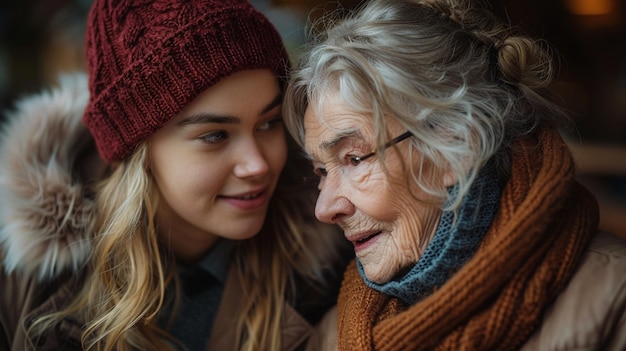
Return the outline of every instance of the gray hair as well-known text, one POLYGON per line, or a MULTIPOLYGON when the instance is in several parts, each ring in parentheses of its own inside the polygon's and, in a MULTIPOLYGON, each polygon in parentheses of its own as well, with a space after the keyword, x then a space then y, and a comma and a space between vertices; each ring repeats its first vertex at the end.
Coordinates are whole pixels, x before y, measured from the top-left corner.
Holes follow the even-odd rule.
MULTIPOLYGON (((318 110, 330 94, 335 94, 355 112, 371 116, 375 127, 376 143, 382 147, 392 136, 387 135, 385 119, 391 116, 415 136, 410 139, 411 154, 418 154, 423 166, 411 170, 411 178, 422 190, 445 199, 448 195, 445 188, 432 183, 427 170, 452 172, 458 180, 458 193, 447 201, 446 210, 457 209, 477 173, 490 159, 494 159, 503 178, 508 175, 508 149, 511 141, 546 122, 554 123, 557 117, 563 117, 562 110, 544 96, 553 77, 553 60, 545 43, 514 33, 513 29, 497 19, 487 10, 473 6, 466 0, 373 0, 342 20, 328 24, 322 34, 310 40, 292 76, 285 95, 284 109, 287 128, 302 146, 304 138, 303 116, 307 106, 318 110)), ((385 160, 381 151, 380 163, 385 160)))

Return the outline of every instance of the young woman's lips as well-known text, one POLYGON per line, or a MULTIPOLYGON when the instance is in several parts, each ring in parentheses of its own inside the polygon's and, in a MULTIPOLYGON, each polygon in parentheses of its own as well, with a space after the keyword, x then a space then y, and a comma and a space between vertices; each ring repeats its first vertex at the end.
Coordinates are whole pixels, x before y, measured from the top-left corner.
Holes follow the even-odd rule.
POLYGON ((264 189, 243 194, 234 196, 220 196, 219 198, 227 203, 240 210, 245 211, 251 211, 256 210, 264 206, 268 198, 268 192, 266 187, 264 189))
POLYGON ((383 231, 368 233, 352 237, 348 240, 353 243, 355 252, 361 251, 369 247, 374 244, 376 240, 383 231))

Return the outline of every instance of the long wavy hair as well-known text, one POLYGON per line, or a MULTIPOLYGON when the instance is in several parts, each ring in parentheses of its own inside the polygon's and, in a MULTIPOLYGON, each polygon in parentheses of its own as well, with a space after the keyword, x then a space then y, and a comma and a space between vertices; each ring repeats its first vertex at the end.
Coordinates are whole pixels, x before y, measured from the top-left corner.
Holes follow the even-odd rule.
MULTIPOLYGON (((338 96, 353 112, 370 117, 375 128, 375 142, 381 149, 394 135, 388 135, 386 125, 391 117, 414 135, 409 140, 412 157, 419 159, 419 165, 410 169, 411 179, 424 192, 444 201, 447 210, 457 209, 478 172, 492 157, 505 178, 508 167, 508 143, 543 123, 561 124, 564 119, 563 109, 551 102, 549 89, 554 73, 554 56, 546 42, 532 39, 501 21, 485 8, 475 7, 469 0, 374 0, 367 3, 353 13, 333 12, 311 27, 322 31, 312 31, 299 60, 299 65, 292 73, 285 97, 285 121, 290 132, 302 146, 304 139, 303 115, 308 107, 314 108, 319 116, 327 98, 338 96), (451 172, 458 181, 458 193, 450 196, 442 184, 433 181, 433 175, 451 172)), ((384 152, 379 152, 379 160, 384 168, 384 152)))
MULTIPOLYGON (((157 350, 170 350, 178 343, 156 325, 157 316, 164 304, 167 285, 176 282, 174 257, 158 238, 155 218, 159 201, 155 183, 149 171, 149 144, 145 143, 140 145, 135 153, 116 167, 108 177, 99 184, 96 193, 97 213, 93 220, 94 246, 81 290, 69 304, 59 311, 39 318, 31 326, 29 332, 36 337, 66 317, 74 317, 85 322, 82 342, 84 349, 101 351, 146 349, 157 350)), ((308 162, 303 160, 294 141, 288 138, 288 158, 269 208, 266 220, 260 234, 237 245, 234 261, 242 284, 245 304, 237 325, 239 350, 278 350, 281 346, 281 318, 284 312, 284 304, 296 298, 295 277, 302 277, 321 292, 326 291, 323 278, 340 253, 340 237, 335 228, 320 223, 313 217, 316 195, 315 184, 303 182, 304 169, 308 169, 308 162)))

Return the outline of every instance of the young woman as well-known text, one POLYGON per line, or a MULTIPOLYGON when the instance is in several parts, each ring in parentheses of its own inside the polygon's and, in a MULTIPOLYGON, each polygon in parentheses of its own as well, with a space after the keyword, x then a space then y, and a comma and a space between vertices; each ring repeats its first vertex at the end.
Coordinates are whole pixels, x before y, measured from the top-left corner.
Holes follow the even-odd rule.
POLYGON ((95 0, 87 22, 87 75, 65 76, 58 88, 21 101, 7 119, 1 143, 0 278, 0 349, 73 350, 205 350, 291 350, 302 347, 323 313, 333 305, 343 264, 340 236, 311 217, 316 193, 302 181, 304 172, 297 148, 283 130, 281 113, 282 91, 288 60, 279 35, 266 18, 245 1, 208 1, 200 2, 95 0))

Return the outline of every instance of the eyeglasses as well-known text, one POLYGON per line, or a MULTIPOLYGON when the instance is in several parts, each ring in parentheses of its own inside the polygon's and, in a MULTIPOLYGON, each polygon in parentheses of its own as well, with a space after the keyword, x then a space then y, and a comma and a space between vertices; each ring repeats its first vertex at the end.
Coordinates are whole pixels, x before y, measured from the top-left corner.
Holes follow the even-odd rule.
MULTIPOLYGON (((384 144, 383 149, 383 150, 388 148, 414 135, 409 131, 406 132, 394 138, 388 142, 384 144)), ((353 156, 353 161, 356 162, 360 162, 376 155, 377 151, 378 150, 374 149, 371 152, 362 156, 353 156)))
MULTIPOLYGON (((362 161, 366 160, 376 155, 379 149, 373 149, 371 152, 361 156, 357 156, 352 154, 348 154, 340 158, 336 158, 336 161, 330 163, 335 163, 337 167, 342 168, 346 166, 352 166, 338 174, 349 175, 349 178, 353 180, 358 178, 358 173, 362 171, 361 167, 358 167, 362 161)), ((411 132, 407 131, 384 144, 382 149, 384 150, 414 135, 411 132)), ((328 175, 326 167, 314 166, 314 174, 320 179, 328 175)))

